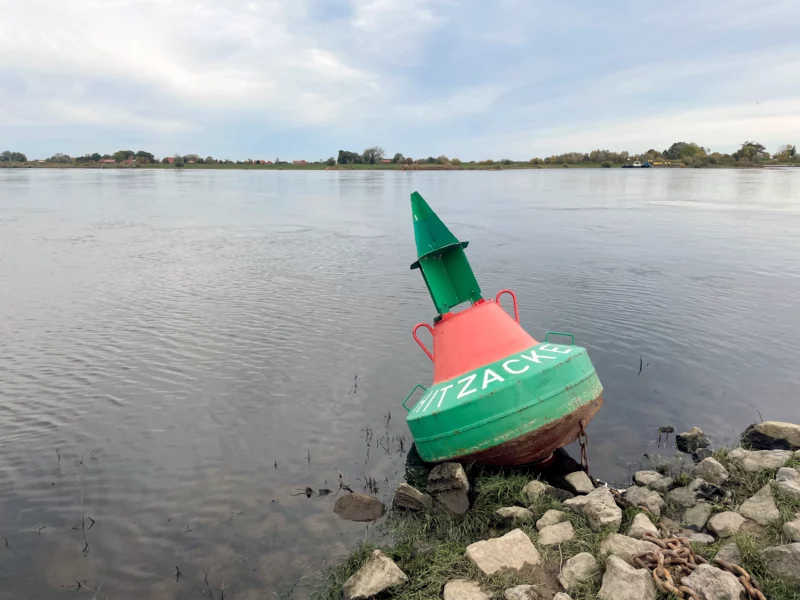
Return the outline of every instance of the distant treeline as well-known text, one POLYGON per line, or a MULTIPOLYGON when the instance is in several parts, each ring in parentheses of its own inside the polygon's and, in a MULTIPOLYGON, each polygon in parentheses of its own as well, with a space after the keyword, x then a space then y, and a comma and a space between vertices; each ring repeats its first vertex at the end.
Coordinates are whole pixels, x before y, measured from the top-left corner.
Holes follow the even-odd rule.
MULTIPOLYGON (((376 165, 383 164, 406 165, 471 165, 600 165, 605 168, 637 161, 656 163, 674 161, 691 167, 722 166, 750 166, 760 164, 800 163, 795 146, 790 144, 781 146, 771 155, 763 144, 746 140, 736 152, 729 154, 714 152, 693 142, 677 142, 661 152, 651 149, 642 153, 618 152, 597 149, 590 152, 572 152, 541 158, 533 158, 528 161, 516 161, 508 159, 463 162, 457 158, 442 156, 413 159, 398 152, 392 158, 388 158, 383 148, 376 146, 369 147, 362 152, 339 150, 337 157, 331 157, 314 161, 292 160, 293 165, 311 165, 332 167, 336 165, 376 165)), ((252 159, 242 160, 216 159, 211 156, 204 158, 196 154, 176 155, 159 159, 147 151, 120 150, 111 154, 92 153, 75 158, 59 152, 44 160, 30 161, 67 165, 82 165, 114 163, 142 166, 155 163, 160 163, 180 168, 187 164, 247 164, 286 165, 291 164, 278 158, 274 160, 252 159)), ((29 162, 24 153, 5 151, 0 154, 0 163, 24 163, 29 162)))

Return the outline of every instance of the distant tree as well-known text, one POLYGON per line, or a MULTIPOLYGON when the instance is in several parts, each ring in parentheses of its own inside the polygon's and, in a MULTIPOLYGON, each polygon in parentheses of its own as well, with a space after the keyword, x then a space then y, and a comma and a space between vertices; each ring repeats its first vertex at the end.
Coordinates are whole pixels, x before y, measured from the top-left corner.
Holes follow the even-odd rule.
POLYGON ((169 160, 168 157, 166 157, 161 160, 162 165, 163 164, 169 164, 169 160))
POLYGON ((512 160, 505 158, 503 159, 501 159, 500 163, 504 165, 510 165, 512 164, 512 160))
POLYGON ((606 168, 610 168, 612 167, 612 163, 611 162, 606 160, 601 163, 601 167, 606 168))
POLYGON ((337 161, 338 164, 361 164, 363 160, 361 155, 355 152, 339 150, 337 161))
POLYGON ((362 155, 363 161, 366 164, 375 164, 383 159, 385 155, 384 149, 380 147, 375 146, 365 149, 362 155))
POLYGON ((667 159, 676 160, 694 156, 700 154, 705 156, 705 150, 701 147, 694 143, 676 142, 668 149, 663 152, 663 154, 667 159))
POLYGON ((72 158, 68 155, 60 153, 57 153, 45 160, 48 162, 60 164, 68 164, 72 162, 72 158))
POLYGON ((749 146, 753 147, 760 153, 765 152, 767 148, 763 145, 757 142, 751 141, 747 141, 742 144, 742 148, 749 146))
POLYGON ((91 153, 90 157, 92 161, 96 162, 100 160, 102 158, 100 154, 96 152, 92 154, 91 153))
POLYGON ((325 162, 326 165, 329 166, 334 166, 336 163, 336 159, 332 157, 329 157, 325 162))
POLYGON ((149 163, 155 160, 154 154, 141 150, 136 152, 134 156, 137 160, 137 162, 149 163))
POLYGON ((426 159, 425 158, 425 162, 429 164, 434 164, 436 163, 436 159, 434 157, 430 156, 426 159))
POLYGON ((191 162, 195 162, 196 163, 200 157, 196 154, 190 154, 183 157, 185 163, 191 162))
POLYGON ((461 160, 457 158, 453 158, 452 160, 451 158, 451 163, 455 165, 461 165, 462 163, 462 161, 461 160))
POLYGON ((563 162, 561 166, 564 168, 569 168, 570 165, 569 164, 565 162, 564 164, 563 162))
POLYGON ((27 162, 27 158, 26 155, 20 152, 7 151, 3 151, 0 155, 0 162, 27 162))
POLYGON ((402 163, 404 160, 404 155, 398 152, 394 156, 392 160, 393 163, 397 164, 398 163, 402 163))
POLYGON ((443 155, 440 156, 436 158, 436 163, 439 164, 445 165, 450 163, 450 159, 447 157, 443 155))
POLYGON ((537 165, 541 165, 543 162, 544 161, 540 158, 536 157, 534 158, 532 158, 529 162, 532 164, 537 165))
POLYGON ((212 156, 209 156, 205 158, 205 163, 208 164, 216 164, 218 161, 213 158, 212 156))
POLYGON ((185 162, 185 158, 176 153, 174 157, 174 163, 173 163, 176 168, 181 168, 184 166, 185 162))
POLYGON ((112 156, 117 163, 122 162, 134 156, 134 152, 131 150, 121 150, 116 152, 112 156))
POLYGON ((414 159, 409 157, 405 158, 405 163, 408 165, 410 165, 414 163, 414 159))

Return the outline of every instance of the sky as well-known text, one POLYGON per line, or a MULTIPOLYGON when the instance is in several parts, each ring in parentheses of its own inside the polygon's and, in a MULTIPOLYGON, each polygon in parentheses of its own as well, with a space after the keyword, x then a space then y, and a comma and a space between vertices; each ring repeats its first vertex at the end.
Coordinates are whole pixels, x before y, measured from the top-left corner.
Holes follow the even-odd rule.
POLYGON ((675 141, 695 142, 714 151, 732 152, 746 140, 756 140, 772 151, 787 143, 800 144, 800 15, 797 0, 672 0, 668 3, 607 1, 467 0, 0 0, 0 150, 24 151, 31 158, 44 158, 58 151, 72 155, 128 149, 149 151, 159 156, 194 153, 229 159, 315 160, 375 145, 416 158, 444 155, 463 160, 518 159, 599 148, 636 152, 665 148, 675 141))

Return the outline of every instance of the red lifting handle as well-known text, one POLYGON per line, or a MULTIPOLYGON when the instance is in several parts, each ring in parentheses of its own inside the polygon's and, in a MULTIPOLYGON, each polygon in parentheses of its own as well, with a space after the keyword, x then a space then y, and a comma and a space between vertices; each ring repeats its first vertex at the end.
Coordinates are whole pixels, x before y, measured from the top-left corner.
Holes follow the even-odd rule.
POLYGON ((504 294, 508 294, 512 297, 514 310, 514 317, 517 323, 519 323, 519 315, 516 295, 514 292, 508 289, 499 291, 496 297, 496 301, 499 305, 500 301, 500 297, 504 294))
POLYGON ((433 337, 434 332, 432 328, 429 324, 425 323, 418 323, 413 329, 413 337, 414 339, 432 361, 434 361, 434 356, 420 340, 417 335, 417 330, 421 327, 427 328, 430 332, 433 337))

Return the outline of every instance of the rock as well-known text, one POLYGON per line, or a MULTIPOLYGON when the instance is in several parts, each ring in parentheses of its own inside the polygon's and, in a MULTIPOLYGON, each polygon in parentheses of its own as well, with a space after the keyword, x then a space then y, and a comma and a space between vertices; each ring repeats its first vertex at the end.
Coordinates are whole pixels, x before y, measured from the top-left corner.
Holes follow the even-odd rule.
POLYGON ((534 516, 533 512, 525 508, 519 507, 505 507, 496 510, 494 514, 500 519, 504 521, 517 522, 523 522, 532 520, 534 516))
POLYGON ((543 597, 534 585, 519 585, 505 590, 503 596, 504 600, 541 600, 543 597))
POLYGON ((680 524, 671 519, 661 516, 660 523, 673 535, 680 533, 681 529, 680 524))
POLYGON ((590 527, 594 532, 607 528, 618 531, 622 520, 622 511, 616 504, 613 496, 607 488, 599 488, 584 496, 579 496, 564 502, 563 507, 583 515, 587 518, 590 527))
POLYGON ((751 472, 756 472, 767 469, 777 469, 783 466, 792 456, 792 452, 781 450, 768 450, 750 451, 740 448, 736 448, 729 453, 728 458, 745 470, 751 472))
POLYGON ((783 524, 782 529, 783 534, 790 540, 794 542, 800 542, 800 518, 793 521, 787 522, 783 524))
POLYGON ((685 511, 682 521, 687 528, 700 533, 705 526, 712 512, 712 508, 709 504, 701 502, 685 511))
POLYGON ((443 600, 491 600, 492 595, 482 590, 480 584, 474 581, 463 579, 457 579, 449 582, 445 585, 443 593, 443 600))
POLYGON ((572 525, 568 520, 554 525, 544 527, 540 532, 537 541, 542 546, 550 546, 564 543, 574 538, 574 530, 572 525))
POLYGON ((715 543, 715 538, 710 535, 702 533, 692 533, 686 536, 688 540, 692 543, 700 545, 709 545, 715 543))
POLYGON ((795 451, 800 449, 800 425, 789 423, 773 421, 767 421, 749 426, 742 435, 742 443, 753 448, 763 450, 791 450, 795 451))
POLYGON ((777 471, 776 480, 778 489, 784 494, 796 500, 800 500, 800 474, 797 470, 792 468, 782 467, 777 471))
POLYGON ((558 510, 550 509, 544 513, 544 514, 536 523, 536 528, 540 531, 546 527, 557 524, 565 520, 567 516, 564 512, 558 510))
POLYGON ((564 482, 570 490, 577 494, 587 494, 594 490, 594 485, 589 477, 583 470, 567 474, 564 478, 564 482))
POLYGON ((730 542, 721 546, 715 557, 732 564, 741 565, 743 558, 736 542, 730 542))
POLYGON ((452 490, 456 490, 468 492, 470 488, 468 479, 462 466, 457 463, 443 463, 433 468, 428 477, 427 492, 431 494, 452 490))
POLYGON ((627 535, 629 537, 642 540, 645 533, 649 533, 656 537, 660 537, 659 531, 647 516, 643 513, 638 513, 634 518, 632 523, 628 530, 627 535))
POLYGON ((631 566, 621 559, 615 556, 609 556, 604 563, 606 567, 598 597, 601 600, 656 600, 657 596, 656 589, 650 572, 645 569, 637 569, 631 566))
POLYGON ((800 543, 790 544, 768 548, 763 551, 763 556, 767 564, 768 569, 774 574, 783 579, 800 586, 800 558, 800 543))
POLYGON ((800 460, 800 450, 799 450, 794 453, 794 459, 796 460, 800 460))
POLYGON ((404 510, 414 512, 418 512, 432 509, 433 501, 430 495, 421 492, 406 483, 401 483, 396 492, 394 498, 393 505, 395 509, 404 510))
POLYGON ((667 493, 673 487, 674 483, 674 479, 671 477, 662 477, 661 479, 654 481, 647 486, 649 488, 660 493, 667 493))
POLYGON ((708 564, 700 564, 691 575, 682 577, 682 583, 696 591, 703 600, 740 600, 745 592, 744 588, 733 574, 708 564))
POLYGON ((456 515, 464 515, 469 509, 469 499, 466 492, 459 490, 451 490, 440 492, 435 495, 435 500, 438 505, 448 511, 456 515))
POLYGON ((721 485, 729 478, 729 474, 723 465, 713 458, 707 458, 695 466, 693 471, 693 475, 716 485, 721 485))
POLYGON ((529 502, 533 503, 548 490, 549 486, 537 480, 532 480, 522 489, 527 498, 529 502))
POLYGON ((527 535, 521 529, 515 529, 501 537, 477 542, 468 546, 466 550, 466 557, 472 562, 486 575, 491 575, 499 571, 508 570, 518 572, 526 566, 538 566, 542 561, 539 553, 527 535))
POLYGON ((650 470, 651 471, 638 471, 634 473, 633 479, 635 484, 645 487, 654 482, 659 480, 664 477, 659 472, 650 470))
POLYGON ((357 493, 352 493, 340 497, 336 502, 334 506, 334 512, 342 518, 346 520, 361 522, 368 522, 376 520, 385 514, 385 507, 382 502, 373 496, 357 493))
POLYGON ((561 592, 553 596, 553 600, 572 600, 572 599, 568 594, 561 592))
POLYGON ((736 512, 729 511, 716 514, 708 520, 708 529, 716 534, 719 538, 725 538, 733 536, 740 528, 746 519, 736 512))
POLYGON ((713 456, 713 451, 709 448, 701 448, 692 454, 692 459, 699 463, 704 460, 713 456))
POLYGON ((688 487, 679 487, 667 493, 666 498, 667 502, 671 503, 684 508, 690 508, 696 505, 698 501, 696 493, 688 487))
POLYGON ((653 543, 618 534, 612 534, 602 541, 599 550, 599 556, 600 560, 604 560, 609 556, 615 556, 620 558, 632 564, 632 557, 641 553, 655 551, 659 547, 653 543))
POLYGON ((676 448, 680 451, 686 453, 695 453, 698 449, 707 447, 711 444, 699 427, 693 427, 689 432, 685 432, 677 435, 675 439, 676 448))
POLYGON ((567 490, 547 485, 544 495, 557 501, 561 502, 575 497, 575 494, 567 490))
POLYGON ((342 589, 345 600, 366 600, 392 587, 406 583, 408 578, 393 561, 379 550, 375 550, 365 564, 352 576, 346 581, 342 589))
POLYGON ((752 497, 743 503, 737 512, 744 517, 750 519, 761 525, 766 525, 780 518, 780 514, 773 497, 770 484, 767 484, 752 497))
POLYGON ((636 506, 645 507, 657 518, 661 516, 661 510, 665 503, 661 496, 655 491, 636 486, 632 486, 626 490, 625 498, 636 506))
POLYGON ((564 589, 569 590, 575 585, 594 578, 600 572, 600 565, 592 554, 587 552, 583 552, 572 557, 565 562, 558 577, 558 581, 564 589))

